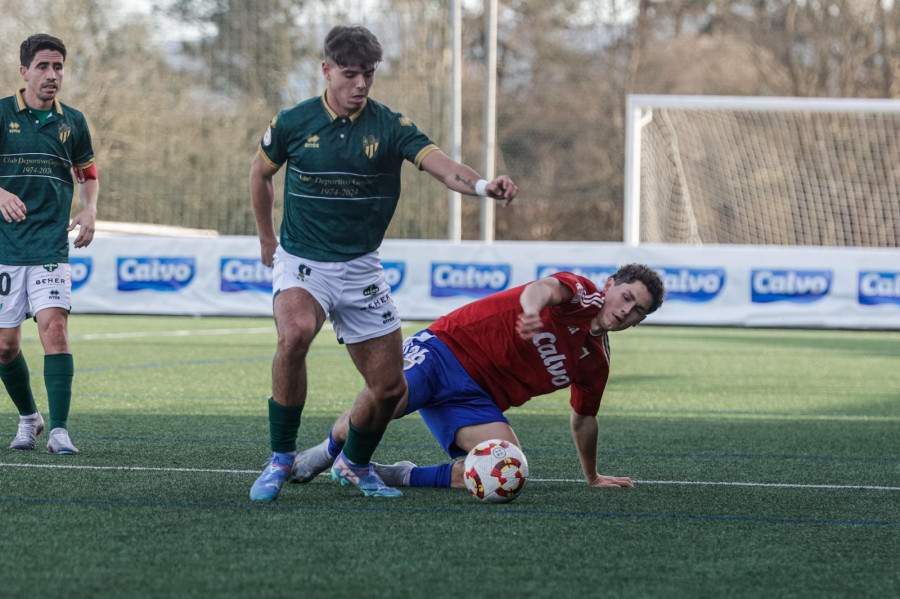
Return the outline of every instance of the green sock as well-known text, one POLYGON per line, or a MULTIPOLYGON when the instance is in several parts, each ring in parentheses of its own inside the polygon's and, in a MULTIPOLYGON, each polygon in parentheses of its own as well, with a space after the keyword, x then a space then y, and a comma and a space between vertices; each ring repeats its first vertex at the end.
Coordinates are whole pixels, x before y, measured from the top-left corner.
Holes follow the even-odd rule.
POLYGON ((50 420, 50 429, 59 428, 67 428, 67 423, 70 407, 72 391, 72 383, 74 372, 73 354, 49 354, 44 357, 44 380, 48 397, 50 420))
POLYGON ((300 424, 303 406, 284 406, 276 402, 273 397, 268 399, 268 411, 271 448, 273 452, 282 453, 296 452, 297 446, 297 436, 300 424))
POLYGON ((362 465, 369 464, 372 456, 378 445, 383 435, 383 431, 366 431, 358 429, 349 421, 349 426, 348 435, 343 450, 344 456, 357 465, 362 465))
POLYGON ((25 416, 38 412, 30 384, 30 376, 24 355, 21 351, 16 358, 8 364, 0 364, 0 378, 20 415, 25 416))

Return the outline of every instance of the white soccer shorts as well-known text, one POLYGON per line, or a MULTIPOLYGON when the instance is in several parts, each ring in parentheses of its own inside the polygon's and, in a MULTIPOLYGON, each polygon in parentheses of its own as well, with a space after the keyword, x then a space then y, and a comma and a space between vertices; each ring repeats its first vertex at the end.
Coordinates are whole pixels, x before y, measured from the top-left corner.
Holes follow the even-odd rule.
POLYGON ((273 295, 292 288, 302 288, 316 299, 332 323, 338 340, 343 343, 356 343, 384 336, 400 328, 401 320, 390 293, 390 286, 386 283, 378 252, 376 251, 346 262, 320 262, 295 256, 286 251, 279 245, 274 256, 273 281, 273 295))
POLYGON ((32 315, 45 308, 56 307, 69 311, 71 307, 71 282, 70 265, 66 263, 54 263, 40 266, 18 266, 0 265, 0 328, 15 328, 32 315))

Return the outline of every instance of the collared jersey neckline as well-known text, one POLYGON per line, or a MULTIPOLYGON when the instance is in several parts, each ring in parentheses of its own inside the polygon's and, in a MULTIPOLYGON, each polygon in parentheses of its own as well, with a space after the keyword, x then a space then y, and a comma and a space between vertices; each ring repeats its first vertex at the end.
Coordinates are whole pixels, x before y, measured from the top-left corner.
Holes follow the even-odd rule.
POLYGON ((336 120, 346 118, 353 122, 358 118, 365 109, 368 101, 367 98, 359 110, 345 117, 337 114, 330 106, 327 101, 327 88, 321 96, 322 103, 326 111, 333 120, 336 120))
MULTIPOLYGON (((15 93, 17 109, 20 112, 27 110, 30 108, 26 103, 24 97, 25 88, 21 88, 15 93)), ((51 110, 61 115, 63 114, 62 106, 58 98, 54 98, 53 103, 53 107, 51 110)))

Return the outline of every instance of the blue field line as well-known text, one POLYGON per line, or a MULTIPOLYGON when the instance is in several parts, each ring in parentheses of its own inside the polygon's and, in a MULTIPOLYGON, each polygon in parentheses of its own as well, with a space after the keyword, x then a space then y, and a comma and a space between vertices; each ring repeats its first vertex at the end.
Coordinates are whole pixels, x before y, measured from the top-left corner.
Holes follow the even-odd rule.
MULTIPOLYGON (((602 456, 649 457, 670 459, 674 458, 697 459, 720 459, 725 458, 759 460, 763 459, 780 460, 811 460, 816 461, 894 463, 900 463, 900 456, 853 456, 794 454, 772 454, 713 452, 677 452, 600 450, 597 454, 602 456)), ((238 439, 138 436, 91 435, 72 435, 73 440, 90 440, 163 443, 188 444, 192 443, 209 444, 255 446, 266 446, 270 443, 265 437, 256 440, 238 439)), ((410 444, 382 443, 378 446, 383 449, 406 450, 428 450, 443 451, 437 444, 410 444)), ((574 449, 542 449, 525 446, 524 450, 527 455, 536 454, 577 455, 574 449)), ((0 433, 0 438, 16 436, 12 433, 0 433)), ((302 451, 307 445, 302 444, 297 448, 302 451)))
MULTIPOLYGON (((269 446, 270 441, 263 437, 253 440, 239 439, 170 437, 110 435, 72 435, 71 438, 78 441, 85 440, 119 441, 138 442, 167 443, 190 444, 190 443, 232 445, 244 445, 269 446)), ((433 450, 442 451, 439 445, 433 444, 399 444, 381 443, 378 447, 385 448, 423 450, 433 450)), ((13 438, 16 434, 10 433, 0 433, 0 438, 6 437, 13 438)), ((301 451, 307 447, 305 445, 297 448, 301 451)))
POLYGON ((62 505, 134 508, 176 508, 199 509, 253 510, 315 511, 320 512, 366 512, 424 514, 445 513, 469 515, 508 516, 512 515, 586 517, 593 518, 675 520, 798 525, 900 527, 900 521, 849 519, 790 518, 689 514, 639 513, 629 513, 571 510, 542 510, 489 506, 472 506, 456 508, 429 508, 374 506, 328 506, 273 504, 226 504, 164 501, 126 501, 0 497, 0 503, 9 504, 62 505))
MULTIPOLYGON (((771 416, 780 417, 803 416, 847 418, 879 420, 884 418, 895 419, 893 415, 876 415, 843 411, 803 410, 785 411, 767 410, 684 408, 663 408, 629 405, 605 407, 605 413, 685 414, 751 416, 771 416)), ((163 362, 154 362, 139 364, 75 368, 75 374, 135 370, 190 366, 264 362, 273 360, 273 354, 260 356, 163 362)), ((341 348, 311 351, 307 359, 345 353, 341 348)), ((43 376, 43 370, 29 370, 30 375, 37 377, 43 376)), ((96 396, 115 397, 117 394, 81 394, 85 396, 96 396)), ((124 394, 120 397, 135 397, 133 395, 124 394)), ((217 399, 221 396, 215 396, 208 399, 217 399)))
MULTIPOLYGON (((625 413, 669 413, 689 415, 717 415, 799 417, 825 417, 877 421, 888 421, 897 420, 897 416, 830 411, 760 411, 703 408, 663 409, 636 406, 632 407, 611 407, 605 408, 604 414, 625 413)), ((271 357, 242 358, 163 363, 152 363, 113 367, 93 367, 82 369, 76 369, 75 373, 91 373, 124 370, 138 370, 154 368, 231 363, 247 363, 271 360, 271 357)), ((214 395, 192 395, 162 396, 158 394, 118 393, 73 393, 73 397, 96 398, 161 399, 218 400, 238 400, 247 399, 245 395, 236 396, 214 395)), ((306 402, 330 401, 351 402, 351 399, 341 400, 309 397, 306 402)), ((31 376, 38 377, 43 376, 42 371, 30 371, 31 376)), ((46 394, 37 392, 38 397, 46 394)))
POLYGON ((897 414, 868 414, 856 412, 835 410, 794 410, 790 411, 768 410, 731 409, 719 408, 693 408, 689 407, 679 408, 662 408, 634 405, 618 405, 605 407, 604 412, 667 414, 716 414, 742 416, 808 416, 854 418, 870 418, 874 420, 882 418, 897 418, 897 414))
MULTIPOLYGON (((661 408, 628 405, 630 406, 610 406, 604 410, 609 413, 685 414, 751 416, 773 416, 780 417, 803 416, 867 419, 876 420, 886 418, 894 420, 895 416, 875 415, 837 411, 800 410, 796 411, 726 409, 682 408, 661 408)), ((139 364, 77 368, 74 374, 153 369, 176 367, 263 362, 273 360, 272 353, 262 356, 193 360, 166 362, 154 362, 139 364)), ((346 353, 340 349, 326 349, 309 352, 307 359, 346 353)), ((103 396, 115 398, 116 394, 80 394, 89 397, 103 396)), ((43 376, 43 370, 29 370, 30 375, 37 377, 43 376)), ((135 397, 135 395, 123 394, 120 397, 135 397)), ((222 396, 213 396, 208 399, 218 399, 222 396)))
MULTIPOLYGON (((792 460, 843 461, 860 462, 871 462, 900 463, 900 456, 845 456, 798 454, 763 454, 716 452, 663 452, 641 451, 599 451, 598 454, 612 456, 658 457, 669 458, 689 458, 693 459, 714 458, 763 459, 792 460)), ((528 451, 525 453, 534 453, 534 451, 528 451)))

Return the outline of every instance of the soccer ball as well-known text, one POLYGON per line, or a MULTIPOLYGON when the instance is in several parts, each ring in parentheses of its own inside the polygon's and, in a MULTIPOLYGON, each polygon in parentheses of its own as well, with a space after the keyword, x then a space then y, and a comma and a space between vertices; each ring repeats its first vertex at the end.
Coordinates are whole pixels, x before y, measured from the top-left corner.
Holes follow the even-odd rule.
POLYGON ((488 503, 503 503, 511 501, 520 494, 526 482, 529 470, 525 456, 519 448, 505 440, 493 439, 478 444, 470 451, 465 460, 464 481, 470 494, 481 501, 488 503))

